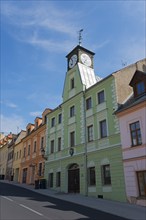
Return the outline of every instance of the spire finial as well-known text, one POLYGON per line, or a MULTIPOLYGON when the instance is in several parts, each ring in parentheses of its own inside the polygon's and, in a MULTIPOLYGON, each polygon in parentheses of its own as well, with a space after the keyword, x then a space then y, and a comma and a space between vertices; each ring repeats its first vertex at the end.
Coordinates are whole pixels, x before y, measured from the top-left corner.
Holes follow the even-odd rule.
POLYGON ((82 39, 82 35, 81 35, 83 31, 83 29, 82 29, 80 30, 79 31, 79 44, 81 47, 82 39))

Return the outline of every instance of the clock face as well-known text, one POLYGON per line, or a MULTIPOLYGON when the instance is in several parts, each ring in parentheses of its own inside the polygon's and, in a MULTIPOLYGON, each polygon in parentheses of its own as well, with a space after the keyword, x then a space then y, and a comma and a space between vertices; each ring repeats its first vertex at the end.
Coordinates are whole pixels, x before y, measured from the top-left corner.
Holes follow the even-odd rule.
POLYGON ((81 59, 82 63, 86 65, 87 66, 91 66, 91 59, 87 54, 83 53, 82 55, 81 53, 81 59))
POLYGON ((75 65, 77 61, 77 55, 75 54, 70 58, 69 63, 69 68, 73 68, 75 65))

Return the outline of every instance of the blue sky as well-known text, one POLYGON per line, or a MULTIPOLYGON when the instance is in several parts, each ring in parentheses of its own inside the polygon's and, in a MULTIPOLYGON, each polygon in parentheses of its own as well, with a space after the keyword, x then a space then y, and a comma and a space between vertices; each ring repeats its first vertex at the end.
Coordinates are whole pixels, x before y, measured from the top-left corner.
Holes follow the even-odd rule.
POLYGON ((129 1, 125 0, 121 1, 76 1, 38 1, 24 0, 26 1, 5 0, 1 0, 1 46, 0 44, 1 55, 0 59, 1 63, 1 128, 1 132, 11 132, 16 133, 22 129, 25 129, 28 123, 34 123, 35 117, 41 115, 45 108, 56 108, 62 101, 62 94, 65 76, 67 69, 66 55, 78 44, 78 31, 83 28, 83 35, 82 46, 94 52, 95 52, 94 63, 95 73, 103 78, 113 72, 122 68, 122 63, 129 65, 145 57, 145 25, 146 21, 145 12, 145 1, 129 1))

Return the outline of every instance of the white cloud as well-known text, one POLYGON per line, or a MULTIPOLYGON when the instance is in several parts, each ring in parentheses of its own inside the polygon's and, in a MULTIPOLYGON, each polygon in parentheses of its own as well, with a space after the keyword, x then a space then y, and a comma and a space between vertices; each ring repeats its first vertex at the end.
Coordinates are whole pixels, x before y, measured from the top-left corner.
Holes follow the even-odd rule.
MULTIPOLYGON (((56 41, 56 40, 43 39, 39 38, 34 35, 34 36, 29 37, 31 38, 27 38, 27 43, 32 44, 30 45, 36 46, 48 51, 63 52, 67 52, 71 46, 73 44, 69 41, 62 41, 61 43, 56 41)), ((26 42, 25 39, 20 38, 20 41, 22 41, 26 42)))
POLYGON ((13 108, 18 108, 18 106, 14 103, 10 101, 4 100, 5 101, 1 100, 0 103, 8 107, 13 108))
POLYGON ((98 44, 91 45, 91 49, 92 47, 94 51, 100 49, 104 47, 111 42, 109 41, 111 40, 106 40, 98 44))
POLYGON ((6 105, 11 108, 17 108, 17 105, 11 102, 6 102, 6 105))
POLYGON ((16 133, 20 131, 22 129, 26 130, 25 129, 26 125, 24 120, 22 116, 14 115, 9 116, 1 115, 0 114, 1 126, 1 132, 3 132, 10 133, 8 132, 16 133))
POLYGON ((74 26, 74 22, 70 21, 76 16, 73 15, 77 12, 68 11, 65 10, 60 12, 60 10, 55 7, 50 3, 43 4, 31 5, 31 7, 19 7, 15 5, 8 3, 4 3, 2 6, 2 15, 6 18, 5 21, 15 28, 9 30, 10 34, 18 40, 23 42, 28 43, 46 50, 54 51, 68 51, 71 45, 71 40, 65 41, 64 37, 55 39, 52 37, 53 32, 58 32, 58 34, 66 34, 68 39, 76 37, 78 28, 78 24, 74 26), (19 28, 19 33, 17 30, 15 33, 15 29, 19 28), (43 32, 43 37, 41 36, 43 32))

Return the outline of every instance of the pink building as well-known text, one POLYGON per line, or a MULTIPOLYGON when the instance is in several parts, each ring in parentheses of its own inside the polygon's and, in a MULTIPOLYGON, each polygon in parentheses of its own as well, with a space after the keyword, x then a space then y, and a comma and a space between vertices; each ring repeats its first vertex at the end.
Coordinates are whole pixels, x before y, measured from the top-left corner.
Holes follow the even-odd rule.
POLYGON ((129 85, 133 88, 133 93, 125 102, 116 112, 117 117, 118 115, 120 125, 121 139, 123 156, 123 160, 125 180, 127 199, 130 203, 133 203, 141 205, 146 206, 146 73, 137 70, 134 75, 129 85))

